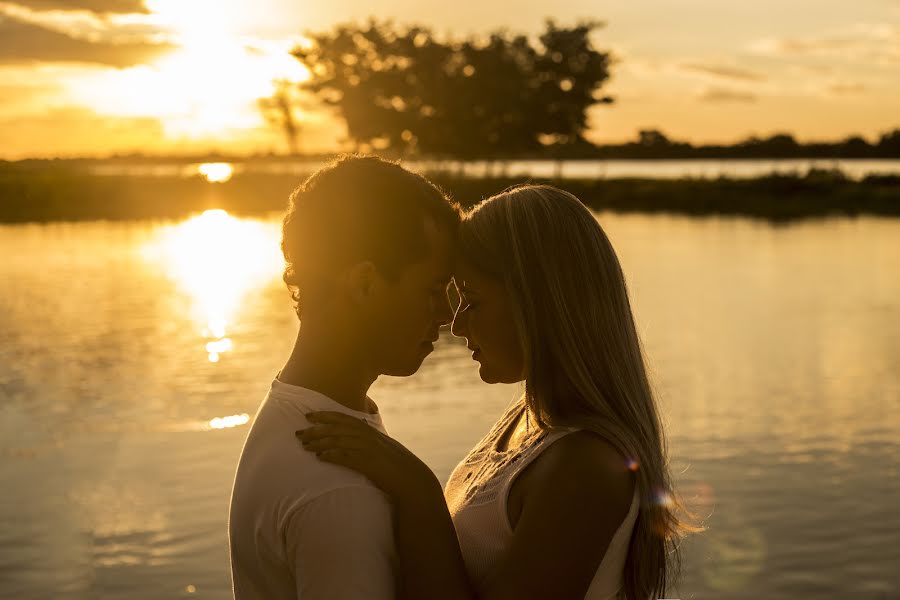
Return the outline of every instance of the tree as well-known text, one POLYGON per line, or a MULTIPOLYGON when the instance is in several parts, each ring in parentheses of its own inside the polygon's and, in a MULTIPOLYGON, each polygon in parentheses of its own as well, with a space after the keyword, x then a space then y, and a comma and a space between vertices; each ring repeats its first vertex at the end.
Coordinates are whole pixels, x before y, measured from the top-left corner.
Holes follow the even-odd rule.
POLYGON ((287 80, 282 80, 273 81, 275 90, 273 95, 259 100, 258 105, 266 121, 284 133, 290 154, 295 154, 299 151, 297 142, 299 131, 298 119, 294 113, 300 106, 295 84, 287 80))
POLYGON ((881 136, 877 147, 880 153, 885 156, 900 158, 900 129, 896 129, 885 133, 881 136))
POLYGON ((600 23, 583 23, 571 28, 560 28, 549 20, 544 33, 536 40, 500 30, 484 38, 438 41, 429 30, 421 27, 398 28, 392 24, 370 21, 366 26, 342 25, 329 32, 308 35, 312 43, 292 52, 313 74, 303 86, 344 119, 350 139, 359 147, 390 151, 401 154, 420 154, 468 159, 509 157, 534 153, 545 145, 583 144, 589 106, 612 100, 597 93, 609 76, 609 55, 593 48, 590 36, 600 23))
POLYGON ((587 108, 598 103, 608 104, 613 102, 611 97, 598 94, 599 89, 609 77, 610 58, 608 53, 601 53, 593 48, 590 36, 593 31, 603 26, 600 22, 585 22, 568 29, 557 27, 554 21, 547 20, 546 30, 540 37, 542 51, 535 58, 536 102, 545 113, 537 125, 545 136, 551 136, 560 145, 573 145, 583 141, 583 134, 587 128, 587 108))
POLYGON ((661 148, 667 148, 673 145, 669 139, 663 132, 653 129, 655 130, 639 130, 638 143, 643 147, 656 149, 661 148))

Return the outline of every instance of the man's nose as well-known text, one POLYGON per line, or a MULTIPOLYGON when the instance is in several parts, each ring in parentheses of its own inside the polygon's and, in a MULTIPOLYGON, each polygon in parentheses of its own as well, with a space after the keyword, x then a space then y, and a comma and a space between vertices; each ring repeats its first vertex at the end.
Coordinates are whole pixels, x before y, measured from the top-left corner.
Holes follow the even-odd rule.
POLYGON ((436 308, 436 319, 440 326, 447 325, 451 323, 454 317, 454 312, 449 300, 446 296, 443 300, 438 302, 436 308))

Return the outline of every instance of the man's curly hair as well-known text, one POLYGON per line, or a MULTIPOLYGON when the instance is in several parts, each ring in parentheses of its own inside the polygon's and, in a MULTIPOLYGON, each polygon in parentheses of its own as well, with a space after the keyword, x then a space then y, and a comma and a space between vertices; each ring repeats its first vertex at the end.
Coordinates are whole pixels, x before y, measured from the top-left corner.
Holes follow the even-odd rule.
POLYGON ((291 193, 288 211, 283 220, 281 248, 286 262, 283 279, 290 291, 299 318, 304 290, 327 273, 363 260, 370 260, 385 277, 394 279, 408 266, 417 262, 428 252, 425 223, 429 219, 440 229, 455 237, 461 218, 461 209, 443 191, 423 177, 405 169, 398 164, 373 156, 345 155, 317 171, 291 193))

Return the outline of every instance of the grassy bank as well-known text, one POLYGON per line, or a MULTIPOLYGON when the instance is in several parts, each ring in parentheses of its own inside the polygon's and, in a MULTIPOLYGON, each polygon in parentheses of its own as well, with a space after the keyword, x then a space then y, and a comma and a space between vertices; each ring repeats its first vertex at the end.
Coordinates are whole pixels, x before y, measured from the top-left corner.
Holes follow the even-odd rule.
MULTIPOLYGON (((283 210, 289 193, 302 178, 295 175, 276 175, 260 173, 239 173, 226 183, 210 183, 201 177, 133 176, 94 175, 66 167, 31 169, 4 165, 0 170, 0 223, 90 220, 124 220, 158 218, 176 218, 211 208, 223 208, 234 214, 251 215, 283 210)), ((631 179, 547 181, 572 192, 594 209, 624 212, 670 213, 692 215, 737 215, 779 221, 836 215, 867 215, 900 216, 900 176, 872 176, 860 181, 853 181, 834 171, 813 171, 808 176, 774 175, 753 179, 689 179, 675 180, 631 179)), ((523 179, 497 178, 461 178, 440 174, 433 179, 466 206, 517 183, 523 179)))

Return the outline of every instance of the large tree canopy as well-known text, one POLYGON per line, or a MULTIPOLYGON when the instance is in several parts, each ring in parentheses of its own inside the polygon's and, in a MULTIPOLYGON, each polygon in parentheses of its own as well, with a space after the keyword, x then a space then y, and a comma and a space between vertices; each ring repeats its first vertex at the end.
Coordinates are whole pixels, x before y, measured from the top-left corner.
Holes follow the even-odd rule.
POLYGON ((601 25, 593 21, 562 29, 550 20, 537 39, 500 30, 482 38, 438 40, 429 29, 414 26, 403 28, 373 21, 364 26, 342 24, 330 32, 308 34, 311 43, 292 52, 310 71, 311 79, 302 85, 335 111, 346 123, 349 135, 356 144, 393 152, 468 159, 509 157, 531 154, 547 145, 573 145, 582 143, 590 105, 612 101, 598 92, 609 76, 610 56, 593 48, 590 36, 601 25))

